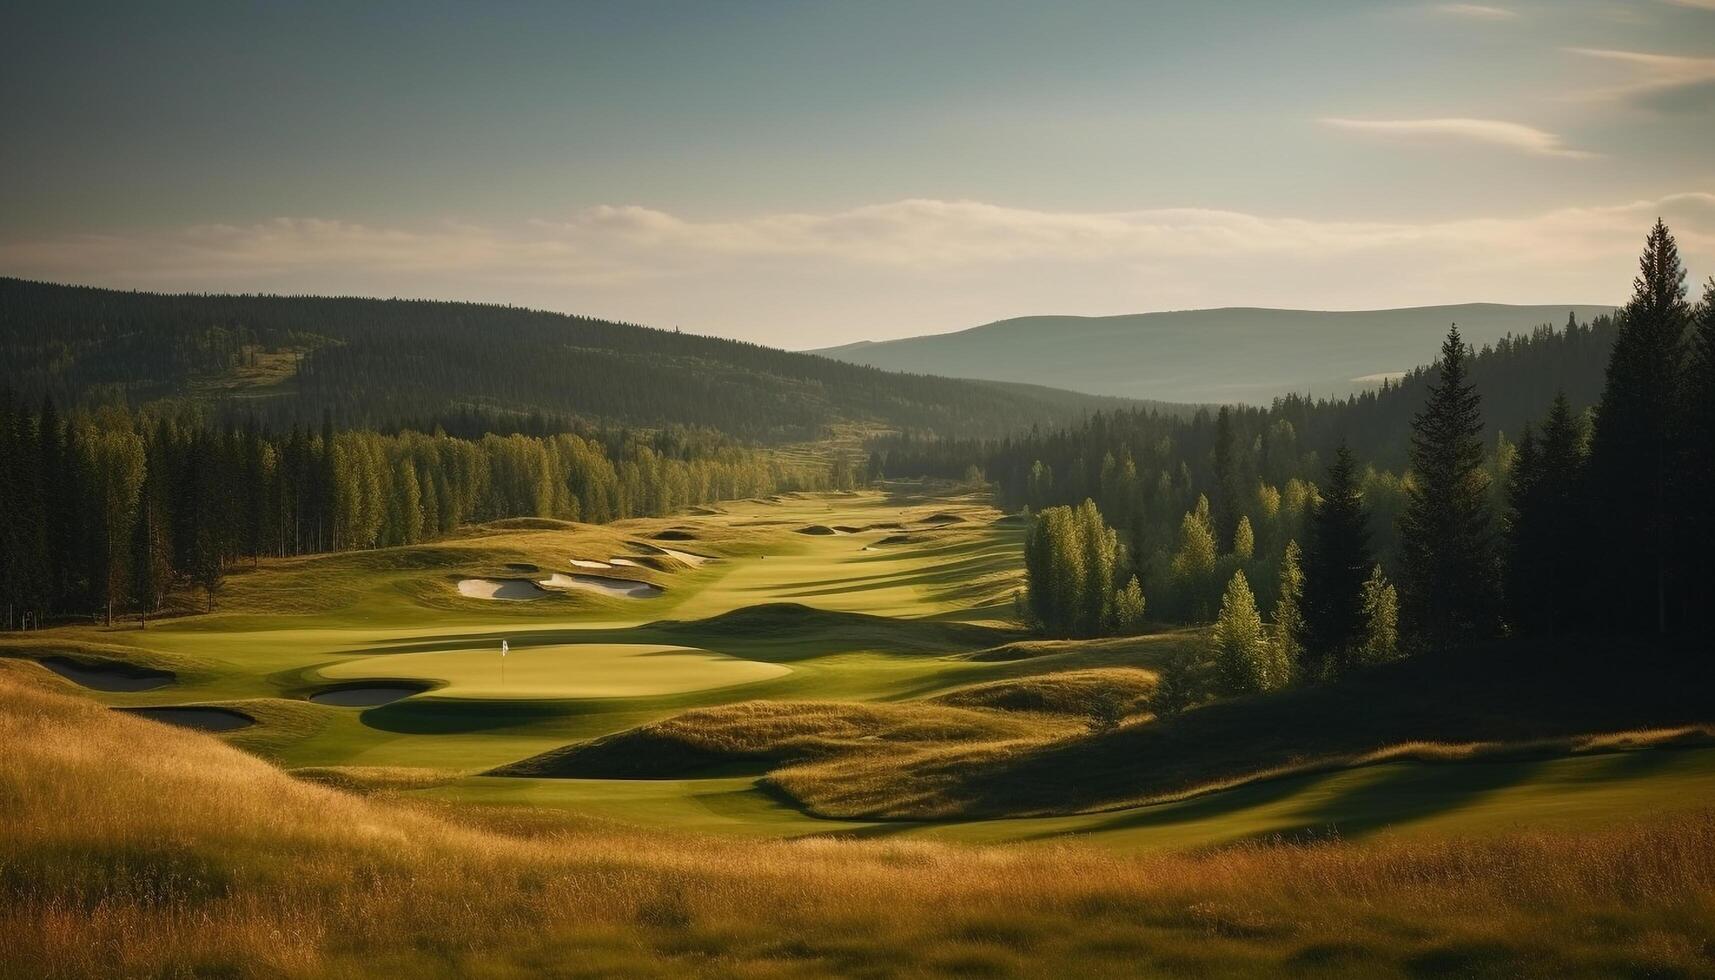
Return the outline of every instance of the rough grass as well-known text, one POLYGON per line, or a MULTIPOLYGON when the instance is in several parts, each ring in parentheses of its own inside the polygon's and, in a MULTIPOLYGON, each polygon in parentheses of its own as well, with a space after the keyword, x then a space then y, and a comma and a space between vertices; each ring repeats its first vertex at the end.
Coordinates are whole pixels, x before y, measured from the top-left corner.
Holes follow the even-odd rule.
POLYGON ((1341 682, 1211 703, 1168 720, 1095 731, 1084 737, 943 756, 896 758, 883 768, 873 759, 837 760, 776 774, 775 785, 816 815, 843 818, 936 819, 1060 814, 1161 802, 1264 778, 1379 761, 1414 743, 1456 746, 1529 743, 1532 751, 1584 735, 1704 725, 1715 721, 1715 672, 1704 653, 1651 647, 1585 649, 1502 646, 1456 655, 1421 657, 1364 671, 1341 682))
POLYGON ((930 699, 934 703, 960 707, 1072 715, 1103 721, 1117 722, 1127 717, 1149 711, 1149 698, 1156 687, 1157 676, 1154 672, 1132 668, 1097 668, 1053 673, 994 681, 964 687, 930 699))
POLYGON ((1576 834, 1525 831, 1494 840, 1246 845, 1201 855, 1126 857, 1076 846, 1000 848, 830 840, 758 843, 658 835, 526 812, 410 807, 301 782, 213 739, 128 718, 32 684, 0 671, 0 859, 0 972, 16 977, 207 976, 701 975, 742 977, 1262 975, 1586 977, 1708 974, 1715 935, 1715 816, 1701 814, 1576 834))
POLYGON ((890 757, 952 745, 1033 743, 1065 736, 1083 728, 1080 722, 1043 715, 1023 715, 917 702, 895 703, 795 702, 752 701, 690 711, 665 720, 571 746, 500 768, 491 774, 509 776, 599 778, 665 778, 689 775, 719 767, 744 766, 765 768, 807 760, 857 755, 890 757))

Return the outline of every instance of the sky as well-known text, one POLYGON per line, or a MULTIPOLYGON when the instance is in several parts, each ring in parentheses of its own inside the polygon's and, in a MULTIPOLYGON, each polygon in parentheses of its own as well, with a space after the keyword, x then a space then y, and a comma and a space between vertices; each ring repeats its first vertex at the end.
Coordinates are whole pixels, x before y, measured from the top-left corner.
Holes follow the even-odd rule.
POLYGON ((1623 303, 1649 223, 1666 218, 1697 283, 1715 272, 1715 0, 1564 0, 1485 4, 1307 0, 1299 2, 744 2, 265 4, 227 1, 203 4, 33 3, 5 14, 0 62, 0 275, 148 290, 341 294, 481 300, 573 312, 801 349, 953 330, 1028 314, 1109 314, 1225 306, 1362 309, 1464 302, 1623 303))

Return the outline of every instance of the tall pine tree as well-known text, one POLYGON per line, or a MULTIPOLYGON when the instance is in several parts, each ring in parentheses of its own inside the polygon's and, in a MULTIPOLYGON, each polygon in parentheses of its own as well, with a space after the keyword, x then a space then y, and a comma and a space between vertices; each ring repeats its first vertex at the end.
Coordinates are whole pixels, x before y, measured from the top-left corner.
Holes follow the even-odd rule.
POLYGON ((1300 672, 1305 679, 1314 680, 1353 664, 1365 629, 1361 594, 1374 562, 1370 548, 1368 517, 1362 501, 1354 455, 1342 443, 1328 472, 1328 480, 1313 511, 1304 566, 1304 603, 1305 639, 1300 672))
MULTIPOLYGON (((1715 514, 1710 507, 1715 498, 1715 276, 1707 280, 1702 298, 1695 312, 1691 340, 1691 356, 1682 388, 1685 461, 1683 484, 1677 500, 1689 525, 1687 534, 1681 536, 1685 568, 1697 567, 1691 561, 1702 561, 1715 552, 1715 514)), ((1682 575, 1687 591, 1687 609, 1707 609, 1715 599, 1715 584, 1708 575, 1682 575)))
POLYGON ((1487 473, 1485 469, 1479 394, 1467 375, 1468 350, 1454 325, 1447 336, 1425 406, 1413 419, 1410 452, 1412 477, 1405 510, 1399 520, 1405 632, 1417 644, 1436 648, 1467 643, 1492 635, 1496 628, 1498 581, 1487 473))
POLYGON ((1642 629, 1666 632, 1670 626, 1675 501, 1678 493, 1680 388, 1684 372, 1684 337, 1691 316, 1677 243, 1659 218, 1647 237, 1632 297, 1621 312, 1621 324, 1608 364, 1606 383, 1595 417, 1590 460, 1595 504, 1602 517, 1603 546, 1596 565, 1603 576, 1610 625, 1623 630, 1642 629))

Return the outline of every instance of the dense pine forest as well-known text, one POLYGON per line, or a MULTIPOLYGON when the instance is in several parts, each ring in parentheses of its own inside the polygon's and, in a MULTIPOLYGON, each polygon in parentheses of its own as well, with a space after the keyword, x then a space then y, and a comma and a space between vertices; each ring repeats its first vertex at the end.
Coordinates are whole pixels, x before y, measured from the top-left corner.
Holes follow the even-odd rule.
POLYGON ((1614 317, 1541 329, 1478 351, 1465 345, 1455 324, 1434 363, 1376 391, 1334 402, 1284 397, 1268 409, 1223 408, 1183 418, 1145 409, 1100 413, 1080 426, 995 441, 881 438, 872 443, 869 469, 890 475, 988 479, 1008 503, 1036 511, 1025 556, 1031 585, 1020 611, 1046 631, 1073 636, 1123 631, 1142 605, 1157 622, 1214 622, 1219 671, 1237 691, 1267 688, 1410 652, 1467 645, 1506 635, 1542 635, 1575 631, 1673 633, 1694 626, 1711 593, 1699 566, 1715 543, 1708 502, 1715 498, 1715 278, 1692 303, 1674 239, 1659 221, 1648 236, 1631 301, 1614 317))
POLYGON ((411 432, 337 431, 329 420, 319 430, 213 425, 194 413, 164 414, 111 407, 61 416, 50 397, 37 409, 0 392, 0 602, 0 628, 34 627, 55 620, 134 613, 143 618, 163 610, 176 592, 213 608, 229 566, 266 557, 411 544, 448 534, 464 523, 515 517, 536 517, 591 522, 673 513, 695 504, 801 489, 849 487, 853 469, 843 463, 800 463, 705 432, 570 432, 541 437, 489 433, 475 440, 411 432))
POLYGON ((735 341, 518 308, 468 303, 256 295, 161 295, 0 279, 0 383, 32 404, 49 395, 61 405, 140 404, 166 398, 191 399, 233 419, 255 418, 280 430, 332 418, 338 427, 431 431, 437 426, 469 436, 499 428, 560 430, 564 418, 611 425, 708 427, 750 440, 793 441, 820 438, 842 423, 955 436, 999 436, 1037 423, 1060 424, 1126 401, 1024 385, 900 374, 735 341))

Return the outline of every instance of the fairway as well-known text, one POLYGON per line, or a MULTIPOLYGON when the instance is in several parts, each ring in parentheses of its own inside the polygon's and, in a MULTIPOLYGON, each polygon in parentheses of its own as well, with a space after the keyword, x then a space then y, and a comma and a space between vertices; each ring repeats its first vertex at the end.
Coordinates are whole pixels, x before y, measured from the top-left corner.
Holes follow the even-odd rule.
POLYGON ((527 700, 637 697, 674 694, 747 684, 787 674, 790 667, 746 660, 695 648, 644 644, 578 643, 515 647, 503 658, 497 649, 437 651, 352 659, 318 671, 324 677, 337 681, 388 679, 424 681, 434 686, 429 696, 440 698, 511 699, 527 700))
MULTIPOLYGON (((236 575, 216 613, 135 626, 69 628, 6 641, 5 652, 45 660, 62 687, 122 708, 204 705, 192 720, 233 712, 256 721, 215 735, 285 765, 383 787, 409 772, 411 787, 384 791, 446 803, 509 806, 745 838, 847 835, 985 843, 1081 840, 1124 851, 1182 850, 1278 836, 1448 835, 1499 832, 1525 826, 1596 826, 1639 810, 1670 811, 1715 796, 1715 749, 1656 749, 1510 762, 1428 764, 1405 762, 1269 779, 1158 806, 1026 818, 921 820, 824 819, 805 811, 759 778, 776 763, 749 756, 651 779, 538 778, 481 773, 704 709, 751 701, 916 706, 982 683, 1000 742, 965 742, 935 714, 905 715, 868 734, 795 729, 783 716, 767 744, 880 758, 995 751, 1033 729, 1030 714, 1007 714, 1008 698, 1054 691, 1006 685, 1127 668, 1147 680, 1171 652, 1202 641, 1196 632, 1168 631, 1124 640, 1031 641, 1012 626, 1011 596, 1020 586, 1021 529, 979 496, 925 495, 908 488, 890 492, 790 495, 665 519, 541 528, 474 528, 432 545, 276 561, 236 575), (585 576, 621 562, 627 578, 585 576)), ((1046 716, 1036 740, 1075 737, 1084 723, 1046 716)))

